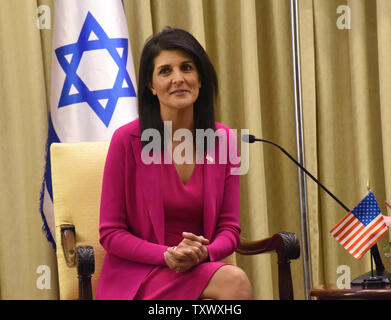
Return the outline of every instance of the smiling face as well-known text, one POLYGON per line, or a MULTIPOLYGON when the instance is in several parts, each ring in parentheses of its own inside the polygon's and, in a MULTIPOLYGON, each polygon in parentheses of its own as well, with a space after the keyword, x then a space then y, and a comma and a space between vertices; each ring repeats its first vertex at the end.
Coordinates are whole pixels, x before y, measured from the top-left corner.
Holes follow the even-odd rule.
POLYGON ((184 52, 179 50, 163 50, 154 60, 154 68, 151 82, 149 87, 153 94, 157 96, 160 103, 161 113, 167 111, 171 112, 175 110, 180 111, 188 108, 192 108, 198 97, 201 84, 196 66, 191 56, 184 52))

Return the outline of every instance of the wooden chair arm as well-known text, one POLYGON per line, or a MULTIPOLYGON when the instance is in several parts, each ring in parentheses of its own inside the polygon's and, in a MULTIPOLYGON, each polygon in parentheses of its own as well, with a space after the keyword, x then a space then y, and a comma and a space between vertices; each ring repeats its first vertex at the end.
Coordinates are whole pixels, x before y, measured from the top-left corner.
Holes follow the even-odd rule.
POLYGON ((77 249, 77 270, 79 282, 79 300, 92 300, 93 298, 91 282, 91 277, 95 270, 95 264, 94 251, 92 246, 79 246, 77 249))
POLYGON ((262 240, 252 241, 241 238, 239 247, 236 251, 237 253, 245 255, 252 255, 265 253, 273 251, 276 251, 278 258, 279 295, 281 300, 294 300, 292 279, 290 267, 290 260, 300 258, 300 244, 298 238, 294 233, 286 232, 281 232, 276 234, 271 237, 262 240))
POLYGON ((278 262, 286 262, 290 260, 297 259, 300 257, 300 245, 299 241, 297 237, 294 233, 286 232, 280 232, 268 238, 260 240, 252 241, 241 238, 240 240, 240 244, 236 252, 240 254, 247 255, 251 255, 265 253, 273 251, 276 251, 278 258, 278 262))
POLYGON ((73 267, 77 265, 77 270, 79 285, 79 300, 92 300, 93 296, 92 294, 91 277, 95 270, 95 263, 94 252, 93 247, 89 246, 80 246, 76 247, 75 225, 67 224, 65 225, 61 225, 60 229, 61 231, 61 242, 63 249, 64 256, 66 263, 68 267, 73 267))

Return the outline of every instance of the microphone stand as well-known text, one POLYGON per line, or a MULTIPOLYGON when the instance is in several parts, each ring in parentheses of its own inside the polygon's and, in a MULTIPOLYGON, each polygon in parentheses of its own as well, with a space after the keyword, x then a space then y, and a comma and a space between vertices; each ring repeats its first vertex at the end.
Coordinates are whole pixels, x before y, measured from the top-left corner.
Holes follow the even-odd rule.
MULTIPOLYGON (((386 271, 381 259, 377 244, 376 244, 371 247, 370 251, 371 267, 371 271, 364 274, 358 277, 351 282, 352 285, 361 285, 365 288, 372 287, 383 287, 391 283, 391 274, 386 271), (373 269, 373 261, 375 262, 376 270, 376 276, 373 269)), ((249 143, 254 143, 255 141, 259 141, 271 144, 279 149, 286 155, 302 170, 339 204, 345 211, 350 212, 347 206, 346 206, 303 166, 283 148, 275 142, 269 140, 256 138, 255 136, 251 135, 243 135, 242 141, 249 143)))

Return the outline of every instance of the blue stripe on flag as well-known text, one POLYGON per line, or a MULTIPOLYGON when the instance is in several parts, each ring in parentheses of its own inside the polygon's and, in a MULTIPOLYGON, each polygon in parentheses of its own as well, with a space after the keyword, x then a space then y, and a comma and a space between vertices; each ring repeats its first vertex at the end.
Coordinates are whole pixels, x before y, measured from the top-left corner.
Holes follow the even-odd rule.
POLYGON ((51 144, 60 142, 60 141, 55 131, 51 118, 51 114, 49 114, 48 121, 49 125, 48 132, 48 138, 46 146, 46 163, 43 183, 42 183, 40 199, 40 211, 43 222, 42 230, 45 234, 47 239, 52 245, 55 250, 56 248, 56 244, 53 236, 50 231, 46 218, 44 211, 43 204, 44 200, 45 186, 48 191, 51 201, 53 202, 52 184, 51 168, 50 149, 51 144))

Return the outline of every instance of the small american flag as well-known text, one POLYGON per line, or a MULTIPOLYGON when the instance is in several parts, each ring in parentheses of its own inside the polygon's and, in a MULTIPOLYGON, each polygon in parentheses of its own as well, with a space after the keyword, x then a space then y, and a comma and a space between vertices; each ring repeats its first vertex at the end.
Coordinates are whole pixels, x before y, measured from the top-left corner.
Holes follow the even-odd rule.
POLYGON ((387 225, 386 225, 373 193, 369 191, 368 195, 334 227, 329 231, 333 236, 345 249, 357 259, 361 258, 383 235, 387 233, 387 225))

